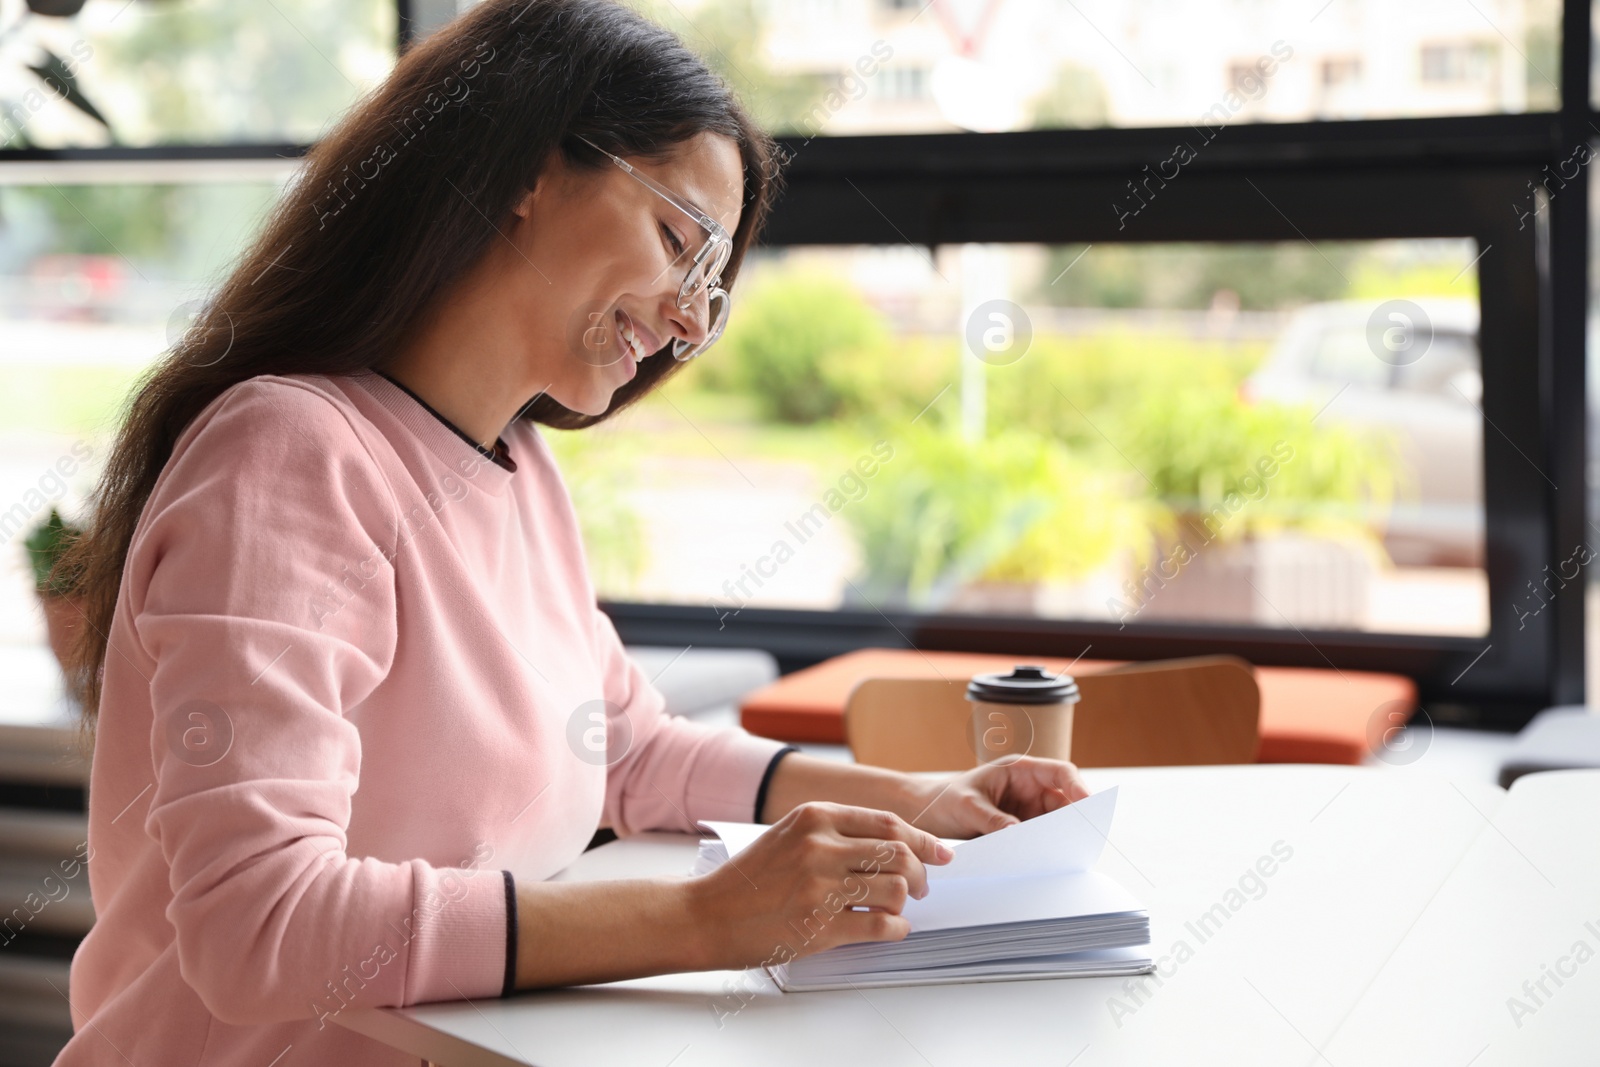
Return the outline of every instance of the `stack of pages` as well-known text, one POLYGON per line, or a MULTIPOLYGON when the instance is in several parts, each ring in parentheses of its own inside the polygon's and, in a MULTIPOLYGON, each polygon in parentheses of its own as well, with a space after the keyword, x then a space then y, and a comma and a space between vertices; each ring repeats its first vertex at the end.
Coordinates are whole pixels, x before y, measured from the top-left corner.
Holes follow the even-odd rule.
MULTIPOLYGON (((956 855, 947 865, 928 865, 929 893, 923 900, 909 899, 901 913, 910 921, 911 933, 902 941, 844 945, 769 968, 773 978, 784 991, 1077 976, 1132 975, 1151 971, 1149 916, 1142 904, 1110 877, 1092 870, 1107 840, 1116 801, 1115 787, 1055 811, 969 841, 946 841, 956 855)), ((705 874, 741 853, 769 827, 754 824, 703 822, 717 837, 702 841, 693 874, 705 874)))

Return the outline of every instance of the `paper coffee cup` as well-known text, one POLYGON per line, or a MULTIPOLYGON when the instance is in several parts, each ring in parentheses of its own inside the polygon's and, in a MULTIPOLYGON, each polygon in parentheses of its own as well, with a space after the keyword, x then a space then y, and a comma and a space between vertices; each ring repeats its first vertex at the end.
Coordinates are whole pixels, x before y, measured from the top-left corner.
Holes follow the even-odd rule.
POLYGON ((1079 690, 1071 675, 1055 675, 1036 665, 1019 665, 1009 673, 980 674, 971 679, 966 694, 972 709, 972 741, 980 764, 1007 756, 1029 755, 1064 760, 1070 760, 1074 705, 1079 701, 1079 690))

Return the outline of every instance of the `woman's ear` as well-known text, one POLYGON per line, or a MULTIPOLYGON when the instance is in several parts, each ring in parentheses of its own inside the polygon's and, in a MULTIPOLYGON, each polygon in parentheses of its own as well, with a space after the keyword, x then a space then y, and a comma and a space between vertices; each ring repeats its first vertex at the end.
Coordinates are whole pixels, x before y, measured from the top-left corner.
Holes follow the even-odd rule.
POLYGON ((531 212, 536 190, 529 188, 513 207, 513 213, 520 218, 525 220, 531 212))

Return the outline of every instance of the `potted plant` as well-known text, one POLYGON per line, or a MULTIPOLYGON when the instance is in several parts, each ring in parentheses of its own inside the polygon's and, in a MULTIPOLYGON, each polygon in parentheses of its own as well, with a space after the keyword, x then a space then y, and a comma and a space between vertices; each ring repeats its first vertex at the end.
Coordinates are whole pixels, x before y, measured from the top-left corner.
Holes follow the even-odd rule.
POLYGON ((1118 567, 1144 527, 1140 500, 1130 487, 1088 466, 1058 441, 1024 430, 1006 430, 977 442, 967 442, 954 432, 919 426, 899 430, 894 458, 864 498, 845 511, 860 543, 864 572, 856 584, 867 599, 887 607, 1029 615, 1054 612, 1050 606, 1071 600, 1072 589, 1118 567))
POLYGON ((83 620, 82 598, 72 592, 72 579, 56 566, 67 547, 81 534, 81 530, 63 519, 58 509, 52 507, 48 518, 31 531, 25 542, 32 566, 36 592, 39 597, 46 621, 49 644, 64 671, 68 670, 71 645, 83 620))
POLYGON ((1376 532, 1393 496, 1397 465, 1393 442, 1373 432, 1359 433, 1337 424, 1317 424, 1312 410, 1267 404, 1245 404, 1228 391, 1202 388, 1154 391, 1129 412, 1128 450, 1167 514, 1157 528, 1155 562, 1140 571, 1124 590, 1123 612, 1151 618, 1200 618, 1268 625, 1363 626, 1367 611, 1367 590, 1373 571, 1386 561, 1376 532))

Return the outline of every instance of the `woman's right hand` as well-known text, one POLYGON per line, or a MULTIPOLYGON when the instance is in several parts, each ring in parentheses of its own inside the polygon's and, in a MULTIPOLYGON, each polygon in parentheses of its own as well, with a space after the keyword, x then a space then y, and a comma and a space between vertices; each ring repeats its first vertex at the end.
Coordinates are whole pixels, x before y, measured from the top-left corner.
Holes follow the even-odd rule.
POLYGON ((689 892, 710 952, 705 969, 737 969, 780 963, 849 942, 901 940, 909 931, 909 922, 900 913, 908 897, 922 898, 927 893, 926 863, 947 864, 954 854, 933 835, 913 827, 891 812, 826 802, 810 802, 795 807, 746 849, 714 871, 691 881, 689 892))

